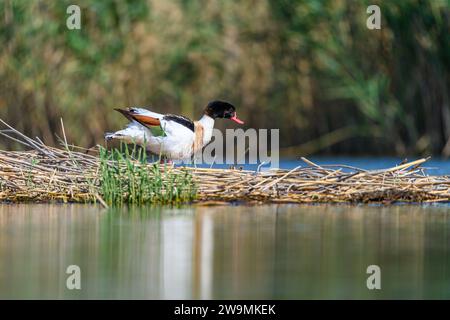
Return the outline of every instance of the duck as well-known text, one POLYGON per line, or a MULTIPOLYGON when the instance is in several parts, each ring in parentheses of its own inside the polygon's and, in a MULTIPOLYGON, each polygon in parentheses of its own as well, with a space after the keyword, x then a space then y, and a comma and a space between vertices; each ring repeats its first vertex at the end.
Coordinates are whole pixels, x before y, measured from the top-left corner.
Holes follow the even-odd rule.
POLYGON ((141 146, 151 153, 161 157, 161 162, 165 161, 169 163, 180 160, 184 161, 191 159, 195 153, 199 151, 211 141, 214 125, 216 119, 228 119, 241 125, 245 122, 237 118, 236 109, 231 103, 224 101, 216 100, 208 103, 204 109, 202 117, 197 121, 193 121, 187 117, 181 115, 169 114, 162 114, 139 107, 133 107, 122 109, 118 108, 114 109, 127 118, 130 122, 124 129, 110 133, 105 133, 105 141, 118 140, 128 144, 136 144, 141 146))

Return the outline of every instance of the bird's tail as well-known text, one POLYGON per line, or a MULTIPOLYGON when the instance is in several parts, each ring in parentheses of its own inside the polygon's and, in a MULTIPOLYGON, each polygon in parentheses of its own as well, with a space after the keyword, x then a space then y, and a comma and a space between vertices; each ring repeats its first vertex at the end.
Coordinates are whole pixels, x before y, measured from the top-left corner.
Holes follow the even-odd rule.
POLYGON ((110 141, 119 137, 117 135, 116 132, 106 132, 104 136, 104 137, 106 141, 110 141))

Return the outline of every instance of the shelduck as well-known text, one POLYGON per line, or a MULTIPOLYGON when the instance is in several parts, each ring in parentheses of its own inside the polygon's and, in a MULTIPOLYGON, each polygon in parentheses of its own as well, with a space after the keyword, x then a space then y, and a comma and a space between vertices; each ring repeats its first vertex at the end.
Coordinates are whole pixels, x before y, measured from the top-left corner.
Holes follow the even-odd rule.
POLYGON ((191 158, 193 154, 209 143, 211 141, 215 119, 222 118, 231 120, 239 124, 245 123, 237 118, 235 106, 227 102, 217 100, 208 103, 200 120, 195 122, 184 116, 171 114, 160 114, 143 108, 135 107, 124 109, 115 109, 127 118, 130 122, 125 129, 114 132, 105 134, 105 140, 120 140, 126 143, 135 143, 142 146, 149 152, 162 157, 170 162, 173 160, 186 160, 191 158))

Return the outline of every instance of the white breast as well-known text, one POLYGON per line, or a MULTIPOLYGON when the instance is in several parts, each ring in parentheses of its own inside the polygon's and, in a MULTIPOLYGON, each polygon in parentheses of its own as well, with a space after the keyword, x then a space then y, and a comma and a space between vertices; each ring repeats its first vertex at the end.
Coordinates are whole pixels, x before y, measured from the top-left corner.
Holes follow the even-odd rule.
POLYGON ((212 137, 214 125, 214 119, 205 114, 198 122, 203 126, 204 133, 203 140, 203 146, 204 146, 210 142, 212 137))

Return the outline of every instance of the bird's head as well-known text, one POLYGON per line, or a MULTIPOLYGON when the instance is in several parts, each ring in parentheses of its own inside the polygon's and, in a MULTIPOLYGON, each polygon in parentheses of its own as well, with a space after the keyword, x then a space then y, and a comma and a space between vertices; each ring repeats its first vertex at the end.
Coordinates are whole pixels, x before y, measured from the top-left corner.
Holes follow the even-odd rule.
POLYGON ((236 115, 236 108, 231 104, 227 102, 217 100, 215 101, 209 102, 204 111, 204 113, 214 119, 219 118, 229 119, 239 124, 244 124, 243 120, 238 119, 236 115))

